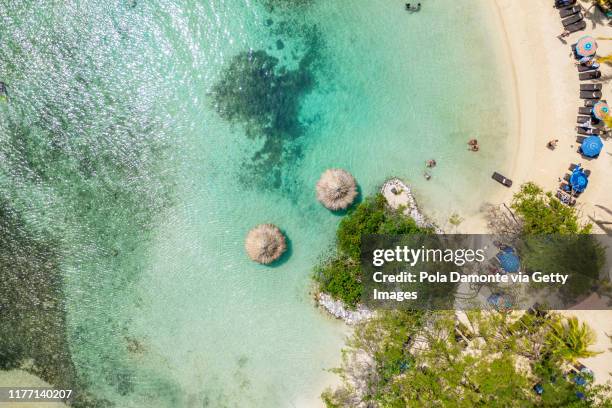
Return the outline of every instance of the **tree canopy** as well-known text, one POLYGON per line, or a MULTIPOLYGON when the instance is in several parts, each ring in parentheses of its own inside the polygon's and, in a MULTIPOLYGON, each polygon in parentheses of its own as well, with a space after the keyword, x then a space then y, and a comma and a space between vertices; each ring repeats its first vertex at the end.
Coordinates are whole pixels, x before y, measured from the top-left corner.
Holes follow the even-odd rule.
POLYGON ((590 223, 584 224, 580 223, 578 214, 576 209, 565 205, 555 198, 551 192, 545 192, 542 188, 531 182, 522 185, 520 191, 514 195, 511 207, 521 219, 523 224, 523 233, 528 234, 570 234, 574 233, 587 234, 591 231, 592 226, 590 223))
MULTIPOLYGON (((342 367, 337 370, 343 381, 343 385, 334 390, 329 389, 321 395, 328 407, 442 407, 465 408, 478 406, 487 407, 607 407, 611 403, 609 386, 579 385, 574 381, 574 374, 566 374, 563 370, 566 355, 553 359, 550 351, 559 349, 558 343, 549 343, 550 335, 564 339, 577 333, 567 326, 567 320, 556 314, 543 317, 527 314, 517 320, 504 314, 475 311, 466 313, 472 330, 457 322, 455 311, 420 312, 388 311, 379 314, 376 318, 358 325, 345 353, 342 367), (535 390, 536 383, 543 392, 539 395, 535 390), (461 326, 463 332, 459 336, 456 329, 461 326), (557 325, 562 328, 560 335, 556 329, 557 325)), ((583 355, 592 344, 593 339, 581 334, 583 355)))

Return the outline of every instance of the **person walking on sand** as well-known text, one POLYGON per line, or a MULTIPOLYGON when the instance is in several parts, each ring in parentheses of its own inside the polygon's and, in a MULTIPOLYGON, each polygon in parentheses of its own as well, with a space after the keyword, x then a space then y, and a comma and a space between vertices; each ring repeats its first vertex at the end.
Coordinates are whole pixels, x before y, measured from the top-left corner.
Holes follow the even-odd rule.
POLYGON ((553 139, 555 140, 551 140, 547 143, 547 147, 552 150, 554 150, 555 149, 557 145, 559 140, 557 139, 553 139))

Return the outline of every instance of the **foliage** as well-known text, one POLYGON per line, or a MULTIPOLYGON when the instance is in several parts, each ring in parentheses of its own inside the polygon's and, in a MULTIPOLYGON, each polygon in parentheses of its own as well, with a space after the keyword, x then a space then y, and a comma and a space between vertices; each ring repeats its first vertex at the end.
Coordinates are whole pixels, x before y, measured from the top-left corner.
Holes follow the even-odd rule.
POLYGON ((544 273, 559 273, 568 275, 568 281, 564 284, 547 283, 533 286, 545 287, 561 295, 567 309, 576 304, 581 295, 591 293, 593 287, 601 286, 600 273, 605 263, 605 249, 594 235, 579 234, 575 235, 528 236, 523 239, 520 250, 522 264, 526 271, 540 271, 544 273))
POLYGON ((386 200, 382 194, 377 194, 376 196, 368 198, 348 214, 340 223, 337 233, 337 240, 339 250, 354 259, 358 260, 360 256, 361 246, 361 237, 367 234, 379 234, 396 235, 423 232, 416 224, 414 220, 398 212, 388 209, 386 205, 386 200))
POLYGON ((523 232, 526 234, 570 234, 574 233, 587 234, 591 231, 592 224, 588 223, 583 225, 579 222, 577 213, 575 208, 564 205, 549 192, 544 192, 542 188, 531 182, 522 185, 520 191, 514 195, 511 207, 522 220, 523 224, 523 232))
POLYGON ((449 218, 449 220, 448 220, 450 224, 456 227, 458 227, 464 220, 459 214, 455 213, 453 213, 449 218))
POLYGON ((337 256, 329 259, 315 268, 315 279, 320 283, 320 290, 336 299, 342 300, 347 306, 354 307, 358 302, 361 296, 363 288, 359 279, 360 265, 347 256, 337 256))
POLYGON ((389 208, 386 204, 386 200, 381 193, 365 200, 350 211, 345 218, 341 221, 337 231, 337 249, 336 254, 315 268, 314 278, 320 285, 320 291, 329 294, 336 299, 342 300, 348 307, 355 307, 361 296, 363 286, 359 278, 360 272, 361 237, 370 234, 378 234, 395 235, 416 233, 429 231, 418 227, 413 219, 389 208))
MULTIPOLYGON (((551 330, 545 319, 533 316, 521 320, 521 324, 505 315, 475 311, 466 313, 472 331, 462 324, 462 331, 470 338, 469 353, 465 352, 467 345, 454 334, 457 323, 454 311, 419 312, 389 311, 357 326, 344 354, 342 367, 338 371, 344 384, 336 390, 327 390, 322 396, 327 407, 442 407, 465 408, 477 406, 489 407, 606 407, 611 403, 608 386, 581 386, 574 383, 571 376, 563 376, 561 360, 548 359, 549 353, 531 353, 531 349, 539 351, 546 333, 551 330), (538 383, 545 391, 540 397, 533 390, 533 386, 538 383), (576 392, 582 392, 585 398, 581 399, 576 392)), ((561 319, 553 314, 548 322, 553 325, 561 319)))
POLYGON ((576 317, 571 317, 564 319, 558 319, 550 324, 550 330, 547 335, 546 342, 547 349, 553 357, 566 361, 573 362, 580 358, 591 357, 599 353, 589 350, 596 340, 596 336, 592 329, 584 323, 580 323, 576 317))

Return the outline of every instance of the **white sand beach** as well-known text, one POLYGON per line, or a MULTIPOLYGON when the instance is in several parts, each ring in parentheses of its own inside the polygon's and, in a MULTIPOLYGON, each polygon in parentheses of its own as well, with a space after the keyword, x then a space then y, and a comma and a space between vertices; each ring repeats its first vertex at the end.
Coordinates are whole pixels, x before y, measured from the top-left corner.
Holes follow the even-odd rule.
MULTIPOLYGON (((590 2, 579 2, 585 9, 587 29, 573 34, 561 41, 557 36, 563 31, 558 11, 552 7, 552 0, 494 0, 496 13, 506 37, 513 68, 516 94, 520 120, 516 151, 512 172, 506 175, 515 182, 510 190, 500 186, 499 194, 491 199, 491 204, 508 203, 523 182, 533 181, 550 191, 556 191, 559 184, 559 177, 563 177, 571 163, 581 163, 592 172, 587 190, 578 199, 578 207, 586 221, 593 222, 596 234, 612 231, 612 192, 610 188, 612 176, 612 142, 604 141, 604 150, 598 159, 585 161, 577 152, 575 125, 578 108, 584 104, 579 98, 579 78, 569 47, 579 38, 587 34, 596 37, 611 37, 612 29, 599 21, 605 22, 590 2), (560 141, 556 150, 547 149, 546 143, 554 138, 560 141)), ((581 361, 595 372, 595 383, 604 383, 610 379, 612 356, 610 340, 608 336, 612 335, 612 311, 596 310, 574 310, 561 312, 569 316, 576 316, 594 329, 597 335, 597 341, 593 349, 602 353, 581 361)), ((601 64, 602 78, 596 83, 602 83, 604 100, 612 98, 612 66, 601 64)), ((462 231, 474 233, 485 231, 484 217, 467 221, 462 226, 462 231)), ((612 55, 612 41, 598 41, 598 55, 612 55)))
MULTIPOLYGON (((591 17, 600 11, 593 9, 586 11, 587 29, 573 34, 561 41, 557 36, 563 31, 558 10, 552 7, 552 0, 496 0, 492 3, 492 16, 498 20, 505 37, 513 74, 519 119, 515 154, 510 173, 505 175, 515 182, 510 189, 499 185, 499 192, 488 201, 492 204, 508 203, 523 182, 532 181, 550 191, 556 191, 560 178, 566 173, 571 163, 581 163, 592 172, 588 188, 578 199, 578 207, 585 219, 594 223, 594 233, 612 229, 612 193, 608 188, 612 176, 611 141, 605 142, 604 150, 598 159, 585 161, 577 152, 575 127, 578 107, 583 106, 583 101, 579 99, 579 78, 569 47, 584 35, 611 36, 612 29, 591 17), (547 149, 547 142, 558 138, 559 144, 555 150, 547 149)), ((485 231, 484 217, 478 217, 464 221, 459 231, 475 233, 485 231)), ((603 63, 601 68, 604 99, 612 94, 610 83, 612 67, 603 63)), ((612 41, 599 41, 598 55, 612 54, 612 41)), ((582 2, 583 7, 588 8, 590 3, 582 2)))

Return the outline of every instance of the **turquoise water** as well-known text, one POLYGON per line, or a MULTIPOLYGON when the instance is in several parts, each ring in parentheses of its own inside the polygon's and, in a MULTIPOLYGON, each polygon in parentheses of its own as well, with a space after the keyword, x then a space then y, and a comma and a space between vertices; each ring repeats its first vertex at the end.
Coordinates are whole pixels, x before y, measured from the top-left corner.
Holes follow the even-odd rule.
POLYGON ((28 235, 53 242, 60 255, 66 316, 65 335, 78 378, 96 396, 126 407, 310 406, 333 375, 324 370, 338 365, 345 329, 315 308, 308 290, 311 267, 332 244, 338 219, 315 201, 313 187, 324 168, 343 167, 354 173, 364 194, 371 194, 389 176, 400 176, 414 185, 420 203, 443 222, 449 214, 472 215, 496 186, 489 181, 490 171, 505 169, 512 113, 504 57, 495 50, 500 41, 484 0, 460 2, 428 0, 419 14, 407 15, 402 2, 376 1, 352 3, 324 1, 123 1, 109 2, 31 2, 0 5, 0 79, 8 84, 10 102, 2 108, 0 151, 0 197, 21 215, 28 235), (272 268, 249 263, 242 246, 247 229, 264 221, 279 225, 290 239, 290 255, 272 268), (433 157, 439 162, 430 181, 423 180, 424 161, 433 157), (466 140, 476 136, 484 147, 476 154, 466 151, 466 140))

